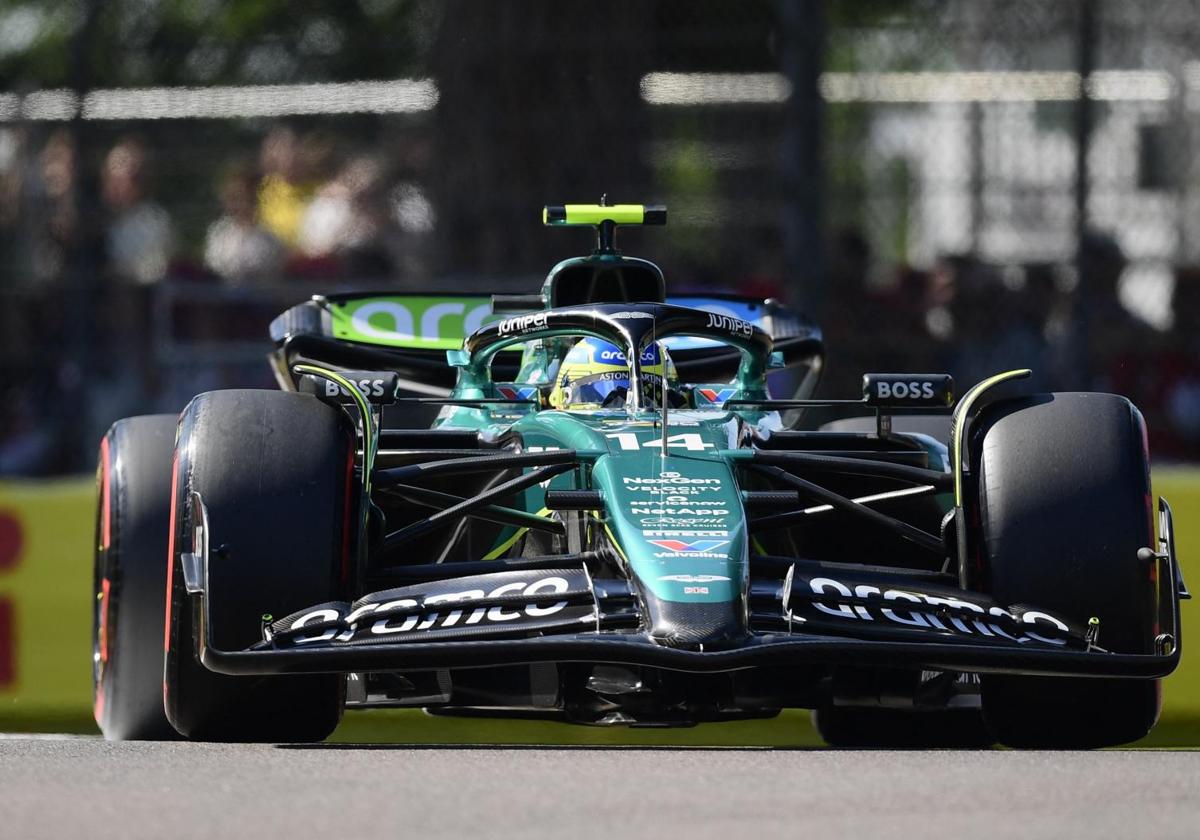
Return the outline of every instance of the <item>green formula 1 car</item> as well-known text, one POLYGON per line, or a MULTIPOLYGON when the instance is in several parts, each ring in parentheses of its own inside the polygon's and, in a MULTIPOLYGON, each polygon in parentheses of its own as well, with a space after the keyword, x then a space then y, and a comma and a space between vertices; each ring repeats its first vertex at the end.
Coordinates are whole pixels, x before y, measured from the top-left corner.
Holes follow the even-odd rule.
POLYGON ((616 250, 616 225, 666 222, 662 207, 572 205, 545 208, 546 224, 595 226, 596 250, 553 267, 539 295, 482 296, 366 294, 319 297, 284 312, 271 326, 279 391, 218 391, 198 395, 180 416, 135 417, 115 423, 101 445, 95 586, 95 715, 106 737, 312 742, 329 736, 347 707, 422 707, 439 714, 539 717, 587 724, 678 725, 774 716, 784 708, 813 708, 820 734, 832 745, 1090 747, 1135 741, 1155 724, 1162 678, 1180 661, 1179 599, 1186 596, 1174 553, 1169 506, 1152 504, 1143 417, 1127 399, 1100 393, 1020 394, 1023 371, 1000 373, 955 398, 950 377, 936 374, 866 374, 861 399, 811 400, 824 356, 820 330, 777 302, 729 297, 668 298, 660 269, 616 250), (858 405, 871 426, 860 431, 804 428, 806 408, 831 404, 858 405), (913 411, 948 415, 948 436, 903 432, 913 411), (792 398, 771 398, 783 382, 792 398))

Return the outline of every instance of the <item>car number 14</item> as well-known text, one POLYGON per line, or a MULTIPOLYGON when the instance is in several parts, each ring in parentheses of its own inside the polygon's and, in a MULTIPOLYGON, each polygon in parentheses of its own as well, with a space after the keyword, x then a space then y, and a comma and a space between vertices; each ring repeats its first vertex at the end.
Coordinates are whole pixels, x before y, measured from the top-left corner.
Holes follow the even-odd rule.
MULTIPOLYGON (((690 451, 702 451, 709 448, 713 448, 713 444, 704 441, 699 433, 682 433, 667 436, 667 447, 686 449, 690 451)), ((607 433, 606 437, 617 440, 622 450, 631 451, 637 451, 643 448, 659 448, 663 445, 661 438, 639 442, 636 434, 629 432, 607 433)))

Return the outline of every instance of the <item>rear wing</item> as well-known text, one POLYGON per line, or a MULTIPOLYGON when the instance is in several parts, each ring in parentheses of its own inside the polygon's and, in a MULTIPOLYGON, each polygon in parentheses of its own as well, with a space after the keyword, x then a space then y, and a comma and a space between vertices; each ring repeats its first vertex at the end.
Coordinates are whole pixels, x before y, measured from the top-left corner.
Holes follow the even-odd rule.
MULTIPOLYGON (((297 362, 316 361, 354 368, 396 370, 404 381, 402 388, 442 396, 454 385, 455 373, 445 362, 445 350, 460 349, 465 338, 476 330, 513 314, 508 305, 501 314, 493 311, 492 296, 465 294, 400 294, 381 292, 319 296, 286 310, 270 324, 270 336, 277 349, 271 358, 281 385, 295 388, 296 381, 291 369, 297 362)), ((823 355, 820 330, 800 314, 777 301, 723 294, 684 294, 667 297, 670 304, 704 310, 750 322, 770 334, 788 367, 807 366, 819 369, 823 355)), ((709 339, 678 336, 665 340, 683 380, 721 382, 725 367, 736 368, 738 352, 709 339)), ((514 379, 518 360, 515 353, 502 353, 495 362, 497 380, 514 379), (507 367, 513 368, 511 375, 504 375, 507 367)))

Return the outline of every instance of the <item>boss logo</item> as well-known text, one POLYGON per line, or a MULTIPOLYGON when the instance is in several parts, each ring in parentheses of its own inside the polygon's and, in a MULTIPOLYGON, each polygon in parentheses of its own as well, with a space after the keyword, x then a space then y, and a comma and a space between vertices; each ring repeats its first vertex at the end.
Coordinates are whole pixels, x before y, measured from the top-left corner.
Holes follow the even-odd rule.
POLYGON ((950 376, 942 374, 909 375, 899 374, 866 374, 863 379, 864 397, 866 403, 872 405, 901 403, 945 407, 953 403, 953 382, 950 376))
MULTIPOLYGON (((375 405, 389 404, 395 400, 399 384, 398 377, 394 374, 384 373, 376 371, 348 370, 342 369, 340 373, 366 400, 375 405)), ((355 398, 349 388, 327 378, 305 373, 298 382, 298 390, 303 393, 307 393, 329 402, 350 404, 355 398)))
MULTIPOLYGON (((364 396, 383 396, 385 392, 385 384, 383 379, 361 379, 353 382, 364 396)), ((332 381, 325 379, 325 393, 326 397, 350 396, 349 391, 332 381)))
POLYGON ((895 398, 900 399, 918 398, 932 399, 934 395, 934 389, 931 382, 901 382, 892 383, 886 382, 877 383, 876 395, 881 399, 895 398))

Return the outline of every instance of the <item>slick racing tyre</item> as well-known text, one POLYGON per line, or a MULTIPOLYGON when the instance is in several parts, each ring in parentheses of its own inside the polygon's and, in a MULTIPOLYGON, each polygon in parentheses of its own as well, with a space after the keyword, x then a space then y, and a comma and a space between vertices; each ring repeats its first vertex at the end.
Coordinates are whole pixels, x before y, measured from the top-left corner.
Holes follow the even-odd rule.
MULTIPOLYGON (((988 408, 977 423, 982 435, 977 464, 984 586, 1001 605, 1033 605, 1086 625, 1092 616, 1100 620, 1098 646, 1116 653, 1152 654, 1155 636, 1156 590, 1151 567, 1137 559, 1138 548, 1155 545, 1144 425, 1141 415, 1129 401, 1116 395, 1089 393, 1055 393, 1007 400, 988 408)), ((999 743, 1022 748, 1094 748, 1131 742, 1145 736, 1157 720, 1161 694, 1158 681, 1125 679, 1086 679, 985 675, 981 684, 984 719, 999 743)))
POLYGON ((177 731, 195 740, 265 742, 310 742, 324 740, 339 722, 344 698, 344 678, 339 675, 227 676, 207 670, 196 657, 199 600, 187 596, 180 556, 193 550, 194 529, 192 495, 198 493, 207 512, 209 560, 205 594, 213 643, 219 650, 242 650, 261 640, 261 616, 268 612, 279 618, 301 608, 340 598, 348 587, 353 451, 349 430, 338 411, 305 394, 260 390, 214 391, 197 396, 181 416, 172 510, 173 523, 165 689, 166 715, 177 731))
POLYGON ((161 643, 166 590, 166 559, 170 524, 171 471, 178 417, 172 414, 126 418, 111 426, 100 445, 94 571, 93 668, 95 720, 107 740, 154 740, 179 738, 164 713, 162 687, 164 661, 161 643))
POLYGON ((979 709, 937 709, 925 710, 825 705, 813 711, 813 725, 828 746, 843 748, 877 749, 983 749, 991 746, 995 741, 984 724, 979 709))

